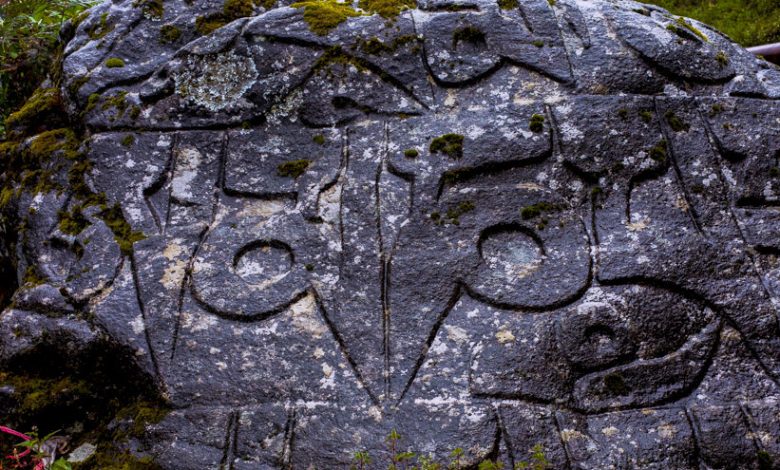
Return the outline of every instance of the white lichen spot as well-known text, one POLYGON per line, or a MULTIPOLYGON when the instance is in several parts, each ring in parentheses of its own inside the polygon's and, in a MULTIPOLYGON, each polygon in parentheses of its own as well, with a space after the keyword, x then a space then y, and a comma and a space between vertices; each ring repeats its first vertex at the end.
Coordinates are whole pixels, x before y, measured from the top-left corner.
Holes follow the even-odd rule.
POLYGON ((580 432, 576 430, 570 429, 563 429, 560 433, 561 440, 565 443, 567 443, 574 439, 586 438, 586 436, 580 432))
POLYGON ((609 426, 601 430, 602 434, 606 435, 604 436, 610 437, 615 436, 619 431, 617 428, 613 426, 609 426))
POLYGON ((202 106, 211 111, 216 112, 235 107, 241 100, 244 94, 254 83, 257 76, 257 72, 254 62, 251 58, 238 56, 232 50, 226 53, 203 56, 191 55, 187 57, 181 69, 174 73, 174 78, 176 93, 193 104, 202 106))
POLYGON ((139 335, 143 333, 145 329, 145 325, 144 320, 142 315, 137 315, 129 324, 134 334, 139 335))
POLYGON ((183 147, 176 150, 176 170, 171 183, 172 187, 172 196, 183 201, 191 201, 195 198, 191 192, 194 181, 198 174, 197 170, 201 163, 202 159, 201 153, 197 149, 190 147, 183 147))
POLYGON ((457 343, 461 344, 468 341, 468 334, 466 330, 462 328, 455 326, 449 325, 445 325, 445 330, 447 334, 448 339, 457 343))

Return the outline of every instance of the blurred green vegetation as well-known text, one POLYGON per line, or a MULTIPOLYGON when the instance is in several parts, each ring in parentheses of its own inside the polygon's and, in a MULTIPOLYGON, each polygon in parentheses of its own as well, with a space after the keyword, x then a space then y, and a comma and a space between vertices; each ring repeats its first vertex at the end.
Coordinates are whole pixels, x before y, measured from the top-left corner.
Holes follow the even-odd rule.
POLYGON ((30 97, 35 89, 49 76, 57 81, 59 73, 55 66, 62 52, 57 38, 62 24, 96 3, 96 0, 0 0, 0 139, 4 135, 3 120, 30 97))
POLYGON ((774 42, 780 42, 780 0, 646 0, 645 3, 655 4, 664 8, 677 15, 690 17, 710 25, 723 32, 737 42, 744 46, 751 46, 774 42))

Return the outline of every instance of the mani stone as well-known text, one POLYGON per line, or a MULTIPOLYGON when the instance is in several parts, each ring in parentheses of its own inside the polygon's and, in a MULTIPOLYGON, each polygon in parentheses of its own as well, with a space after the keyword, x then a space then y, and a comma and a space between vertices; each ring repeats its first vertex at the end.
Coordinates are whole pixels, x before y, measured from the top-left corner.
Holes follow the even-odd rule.
POLYGON ((375 14, 370 4, 255 4, 252 16, 234 19, 214 0, 114 1, 95 6, 72 30, 64 51, 61 88, 68 121, 86 163, 79 185, 54 163, 47 171, 62 182, 60 190, 19 188, 16 203, 5 206, 6 217, 26 222, 11 250, 20 286, 0 319, 0 354, 7 365, 54 337, 78 338, 84 348, 100 337, 127 351, 173 411, 145 428, 133 448, 165 469, 347 468, 358 450, 372 456, 368 468, 387 468, 390 430, 399 433, 398 451, 416 451, 446 465, 454 448, 463 449, 463 469, 488 459, 511 465, 529 460, 536 444, 554 469, 658 468, 663 469, 778 468, 780 458, 780 71, 706 25, 628 0, 420 0, 416 6, 375 14), (337 15, 323 27, 317 15, 337 15))

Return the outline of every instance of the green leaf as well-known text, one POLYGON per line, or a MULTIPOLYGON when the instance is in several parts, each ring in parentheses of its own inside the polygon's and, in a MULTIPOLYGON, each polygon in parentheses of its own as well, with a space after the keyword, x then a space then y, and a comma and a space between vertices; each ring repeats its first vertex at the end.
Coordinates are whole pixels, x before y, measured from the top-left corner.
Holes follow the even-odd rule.
POLYGON ((50 470, 72 470, 72 466, 71 465, 68 461, 62 458, 61 458, 54 461, 50 468, 50 470))

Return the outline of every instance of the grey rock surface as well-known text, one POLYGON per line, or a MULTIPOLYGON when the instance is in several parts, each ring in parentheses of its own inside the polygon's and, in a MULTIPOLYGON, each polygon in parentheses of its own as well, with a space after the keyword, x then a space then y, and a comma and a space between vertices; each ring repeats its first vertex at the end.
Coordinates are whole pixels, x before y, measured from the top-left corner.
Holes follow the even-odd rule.
POLYGON ((350 18, 324 35, 311 32, 300 9, 279 4, 200 36, 197 17, 219 13, 221 2, 166 0, 156 17, 130 0, 114 0, 94 8, 67 45, 62 71, 72 119, 85 127, 88 185, 145 237, 123 251, 105 221, 86 210, 89 226, 75 236, 60 233, 57 217, 75 202, 68 192, 28 194, 14 208, 28 225, 16 248, 21 287, 0 319, 0 354, 7 362, 49 331, 68 330, 84 342, 99 334, 135 352, 136 363, 152 377, 175 411, 147 429, 137 451, 169 469, 346 468, 356 451, 367 450, 377 468, 389 458, 385 437, 396 428, 402 446, 446 462, 451 450, 463 447, 466 466, 490 457, 510 465, 528 459, 531 447, 541 443, 554 469, 659 468, 669 469, 780 468, 780 102, 780 72, 705 25, 673 16, 659 8, 621 0, 523 0, 505 10, 491 0, 428 0, 390 20, 374 14, 350 18), (46 281, 34 286, 21 280, 30 266, 46 281), (173 41, 160 41, 161 29, 173 25, 182 33, 173 41), (105 66, 115 56, 125 67, 105 66))

